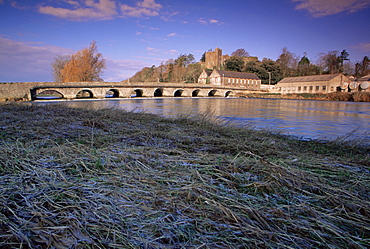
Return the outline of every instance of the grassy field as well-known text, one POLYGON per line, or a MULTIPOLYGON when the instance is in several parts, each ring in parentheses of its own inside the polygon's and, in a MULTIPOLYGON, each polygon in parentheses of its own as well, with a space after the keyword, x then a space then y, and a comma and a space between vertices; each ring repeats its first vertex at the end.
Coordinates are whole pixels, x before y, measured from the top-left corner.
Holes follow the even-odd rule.
POLYGON ((33 106, 25 104, 0 104, 0 248, 370 248, 370 148, 362 145, 362 140, 346 142, 342 138, 332 142, 295 140, 288 137, 264 131, 234 127, 213 119, 209 115, 183 116, 169 119, 150 114, 128 112, 112 109, 87 110, 70 108, 63 106, 33 106))

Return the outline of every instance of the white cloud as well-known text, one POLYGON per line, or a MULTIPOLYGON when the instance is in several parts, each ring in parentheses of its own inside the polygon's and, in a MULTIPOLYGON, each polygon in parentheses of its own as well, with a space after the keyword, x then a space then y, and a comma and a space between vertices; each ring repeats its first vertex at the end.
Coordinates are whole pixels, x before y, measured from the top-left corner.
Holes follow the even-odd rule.
POLYGON ((202 18, 201 18, 197 20, 199 21, 198 22, 202 24, 206 24, 209 23, 202 18))
POLYGON ((153 30, 160 30, 158 29, 160 28, 147 26, 139 24, 137 26, 141 28, 143 28, 153 30))
POLYGON ((155 1, 153 0, 143 0, 143 2, 138 2, 137 5, 138 6, 142 8, 144 8, 158 10, 162 8, 162 5, 155 3, 155 1))
POLYGON ((64 0, 64 2, 68 3, 68 4, 76 6, 80 6, 80 3, 78 1, 68 0, 64 0))
POLYGON ((322 17, 339 13, 344 12, 352 13, 366 8, 370 6, 370 0, 290 0, 298 3, 295 9, 300 10, 304 9, 308 11, 313 17, 322 17))
POLYGON ((223 23, 216 19, 209 19, 208 21, 203 18, 199 18, 198 21, 199 23, 204 24, 215 24, 219 25, 223 24, 223 23))
POLYGON ((44 6, 39 7, 38 11, 43 14, 46 14, 69 20, 76 21, 93 20, 91 19, 104 20, 111 19, 117 15, 116 4, 114 0, 99 0, 96 3, 95 0, 84 0, 83 3, 85 4, 80 4, 75 1, 67 1, 68 4, 74 6, 74 9, 55 7, 50 6, 42 7, 44 6))
POLYGON ((170 37, 179 36, 178 34, 174 32, 175 33, 171 33, 166 36, 170 37))
POLYGON ((159 49, 149 47, 147 47, 146 50, 150 52, 158 52, 161 50, 159 49))
POLYGON ((52 76, 51 63, 53 62, 56 55, 61 54, 69 54, 74 52, 69 49, 50 45, 41 43, 20 42, 0 37, 0 74, 1 76, 0 81, 52 81, 52 76))
POLYGON ((136 7, 133 7, 125 4, 121 4, 120 6, 121 14, 124 16, 136 17, 153 16, 157 16, 159 15, 158 10, 162 9, 162 5, 158 4, 153 0, 143 0, 143 2, 138 2, 136 7))
POLYGON ((37 9, 40 13, 50 15, 61 18, 73 21, 104 20, 112 19, 118 17, 144 17, 157 16, 159 15, 159 11, 163 6, 155 2, 155 0, 145 0, 137 2, 136 6, 132 6, 125 4, 121 4, 116 0, 83 0, 79 1, 69 0, 63 1, 71 7, 67 8, 58 7, 50 6, 41 6, 37 9))

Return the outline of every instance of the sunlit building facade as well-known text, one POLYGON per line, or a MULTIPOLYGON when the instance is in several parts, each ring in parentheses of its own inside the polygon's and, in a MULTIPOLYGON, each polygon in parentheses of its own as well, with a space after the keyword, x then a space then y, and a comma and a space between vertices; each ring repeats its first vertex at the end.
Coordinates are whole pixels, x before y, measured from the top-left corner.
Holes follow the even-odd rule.
POLYGON ((217 70, 216 69, 211 72, 204 70, 198 79, 198 83, 203 84, 208 84, 221 86, 238 87, 242 88, 259 90, 261 86, 261 80, 258 76, 253 73, 237 72, 233 71, 217 70))
POLYGON ((279 82, 275 85, 276 92, 277 91, 284 94, 293 93, 327 93, 339 91, 347 91, 345 92, 351 91, 351 80, 346 76, 340 73, 338 74, 315 75, 311 76, 291 77, 284 78, 279 82))

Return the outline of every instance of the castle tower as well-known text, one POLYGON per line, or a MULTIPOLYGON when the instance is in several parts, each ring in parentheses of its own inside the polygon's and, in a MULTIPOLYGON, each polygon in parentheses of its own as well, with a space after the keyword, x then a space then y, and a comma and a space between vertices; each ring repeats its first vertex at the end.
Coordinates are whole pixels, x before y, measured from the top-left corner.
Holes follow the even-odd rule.
POLYGON ((210 52, 206 52, 205 64, 207 69, 220 69, 222 61, 222 49, 218 48, 214 49, 216 50, 210 52))

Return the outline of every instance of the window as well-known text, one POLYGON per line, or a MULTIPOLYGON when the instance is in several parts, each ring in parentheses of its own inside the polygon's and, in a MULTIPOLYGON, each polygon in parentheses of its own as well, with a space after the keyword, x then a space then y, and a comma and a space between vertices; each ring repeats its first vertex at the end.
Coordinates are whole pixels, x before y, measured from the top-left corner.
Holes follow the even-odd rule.
POLYGON ((301 91, 301 86, 298 86, 298 91, 301 91))
POLYGON ((322 86, 322 90, 325 91, 326 90, 326 86, 322 86))
POLYGON ((304 86, 304 91, 307 91, 307 86, 304 86))
POLYGON ((309 90, 310 89, 311 92, 313 90, 313 86, 310 86, 309 90))
POLYGON ((319 88, 321 87, 317 86, 316 87, 316 91, 319 91, 319 88))

